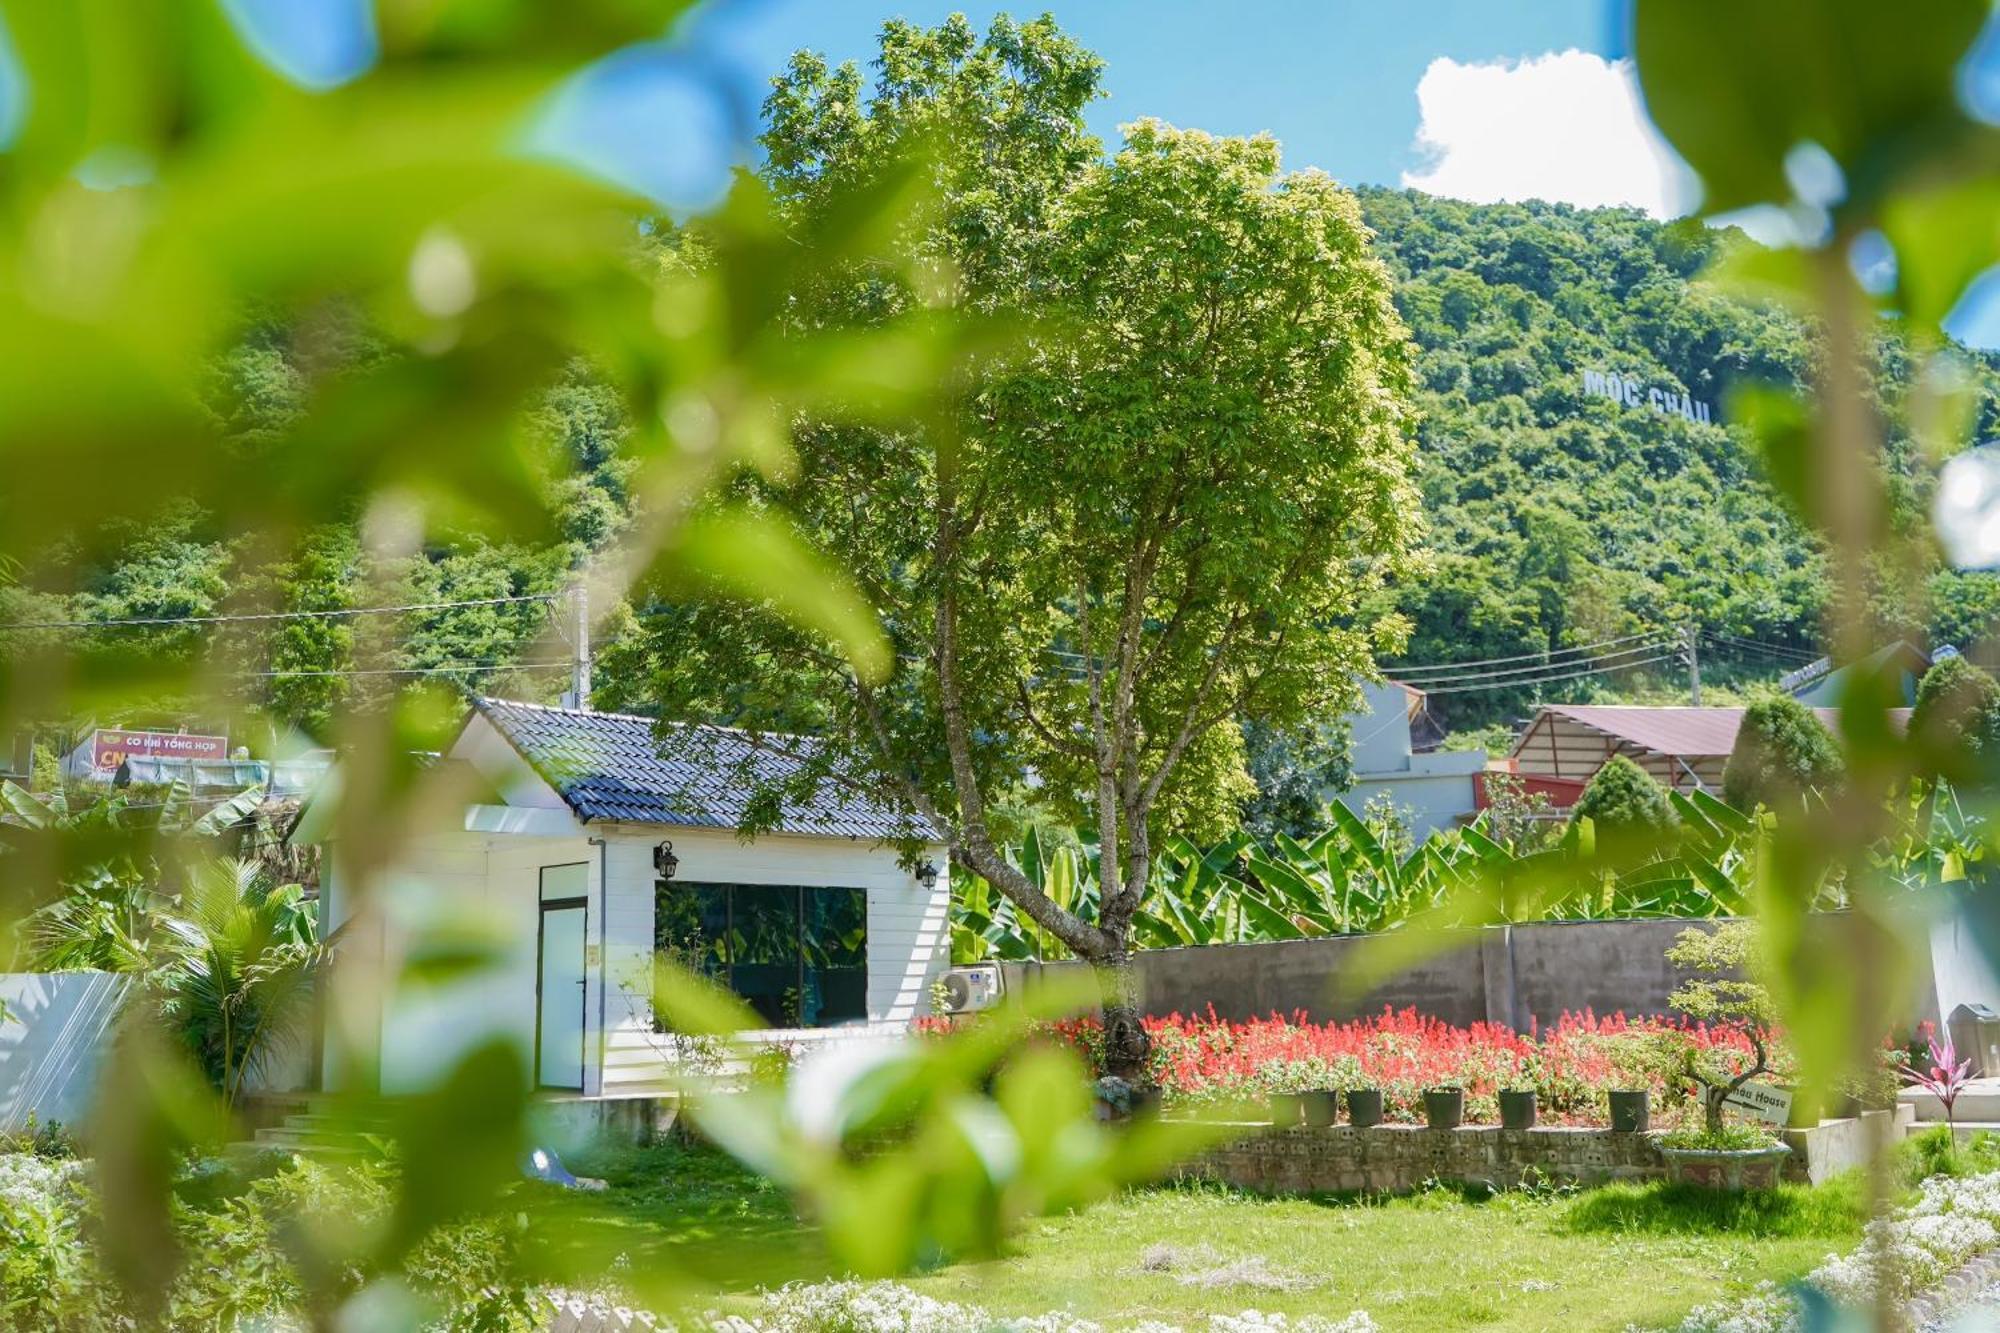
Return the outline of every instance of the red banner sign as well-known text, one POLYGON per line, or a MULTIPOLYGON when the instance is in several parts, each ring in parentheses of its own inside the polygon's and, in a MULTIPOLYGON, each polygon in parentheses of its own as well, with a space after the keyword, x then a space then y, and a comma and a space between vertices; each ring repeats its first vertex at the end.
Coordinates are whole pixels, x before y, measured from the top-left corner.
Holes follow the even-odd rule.
POLYGON ((92 766, 99 773, 114 773, 127 758, 142 757, 208 761, 227 759, 227 737, 160 732, 99 729, 94 732, 92 742, 92 766))

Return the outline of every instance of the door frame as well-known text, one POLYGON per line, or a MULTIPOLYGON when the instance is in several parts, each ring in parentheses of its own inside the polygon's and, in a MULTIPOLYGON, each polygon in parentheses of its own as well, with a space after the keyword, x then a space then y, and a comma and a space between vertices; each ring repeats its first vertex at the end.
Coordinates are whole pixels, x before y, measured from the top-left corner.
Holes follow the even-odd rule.
POLYGON ((587 1079, 589 903, 587 896, 574 896, 557 899, 541 899, 538 905, 535 991, 536 995, 533 1081, 536 1090, 570 1091, 583 1092, 587 1079), (577 1000, 579 1021, 579 1084, 550 1085, 543 1081, 541 1064, 542 1052, 544 997, 543 988, 547 913, 552 910, 578 910, 584 913, 582 934, 583 952, 580 958, 580 982, 577 1000))

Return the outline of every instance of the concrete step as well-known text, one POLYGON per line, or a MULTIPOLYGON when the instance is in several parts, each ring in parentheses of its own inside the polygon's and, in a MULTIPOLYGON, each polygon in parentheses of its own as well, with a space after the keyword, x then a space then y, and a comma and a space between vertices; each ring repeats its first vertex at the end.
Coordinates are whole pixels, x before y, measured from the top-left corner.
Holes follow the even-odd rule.
MULTIPOLYGON (((1986 1123, 2000 1122, 2000 1080, 1983 1078, 1970 1081, 1954 1102, 1952 1119, 1961 1123, 1973 1122, 1986 1123)), ((1918 1088, 1906 1088, 1899 1095, 1899 1101, 1914 1108, 1919 1123, 1943 1123, 1947 1118, 1942 1104, 1935 1096, 1918 1088)))

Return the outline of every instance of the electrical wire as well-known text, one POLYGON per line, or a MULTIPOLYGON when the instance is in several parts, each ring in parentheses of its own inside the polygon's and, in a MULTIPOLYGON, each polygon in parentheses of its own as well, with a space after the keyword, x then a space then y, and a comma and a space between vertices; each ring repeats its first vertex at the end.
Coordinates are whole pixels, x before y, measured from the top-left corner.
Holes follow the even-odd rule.
POLYGON ((431 667, 315 669, 250 671, 235 674, 254 678, 280 678, 426 675, 490 671, 506 671, 573 667, 573 662, 566 660, 506 663, 458 663, 431 667))
POLYGON ((1657 655, 1608 667, 1589 668, 1564 674, 1545 676, 1530 680, 1514 680, 1489 683, 1453 685, 1435 689, 1425 689, 1425 694, 1442 694, 1533 686, 1580 678, 1614 670, 1621 670, 1674 659, 1680 655, 1675 652, 1666 652, 1657 655))
POLYGON ((203 616, 167 617, 128 617, 99 620, 28 622, 0 625, 0 632, 34 630, 89 629, 141 626, 161 626, 261 622, 304 619, 325 619, 533 603, 546 603, 558 600, 563 594, 545 593, 388 606, 259 613, 237 613, 203 616))
POLYGON ((1703 636, 1719 647, 1759 651, 1774 656, 1795 657, 1803 665, 1819 660, 1823 654, 1787 645, 1782 645, 1716 631, 1704 631, 1703 636))
POLYGON ((1407 675, 1525 662, 1532 662, 1544 665, 1564 665, 1548 659, 1581 654, 1593 654, 1596 649, 1662 637, 1676 632, 1665 628, 1655 628, 1640 633, 1536 653, 1488 659, 1478 659, 1432 666, 1418 665, 1383 665, 1382 670, 1400 679, 1407 675))
POLYGON ((1478 671, 1413 679, 1403 673, 1391 673, 1391 679, 1426 692, 1436 692, 1434 687, 1482 683, 1500 685, 1523 681, 1543 673, 1575 667, 1587 667, 1592 670, 1611 669, 1627 664, 1618 659, 1669 648, 1678 650, 1681 642, 1676 638, 1654 640, 1594 657, 1544 663, 1495 671, 1478 671))

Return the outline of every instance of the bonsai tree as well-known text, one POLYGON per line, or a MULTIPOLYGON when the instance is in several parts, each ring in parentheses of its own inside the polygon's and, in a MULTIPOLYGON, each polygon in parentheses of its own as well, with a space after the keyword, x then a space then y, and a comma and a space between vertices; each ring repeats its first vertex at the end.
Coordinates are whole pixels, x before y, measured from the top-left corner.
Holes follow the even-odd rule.
POLYGON ((1682 932, 1665 956, 1668 962, 1698 974, 1671 992, 1670 1003, 1688 1016, 1711 1027, 1742 1034, 1751 1045, 1752 1059, 1746 1066, 1726 1051, 1687 1040, 1679 1045, 1679 1072, 1703 1089, 1706 1138, 1720 1138, 1724 1128, 1724 1107, 1728 1098, 1753 1079, 1771 1070, 1768 1034, 1776 1021, 1776 1007, 1767 989, 1747 975, 1758 947, 1754 921, 1728 921, 1712 932, 1691 928, 1682 932))
POLYGON ((1919 682, 1908 731, 1922 764, 1930 775, 1959 779, 1982 776, 2000 766, 2000 684, 1989 673, 1960 656, 1940 658, 1919 682))
POLYGON ((1811 709, 1789 696, 1772 695, 1758 700, 1747 707, 1723 776, 1723 796, 1731 805, 1748 812, 1760 804, 1776 808, 1785 801, 1795 801, 1807 791, 1825 788, 1841 780, 1845 766, 1837 742, 1811 709))
POLYGON ((1675 831, 1679 822, 1663 786, 1629 758, 1621 755, 1609 759, 1592 778, 1571 811, 1571 822, 1590 819, 1599 848, 1614 862, 1637 860, 1658 847, 1675 831))

